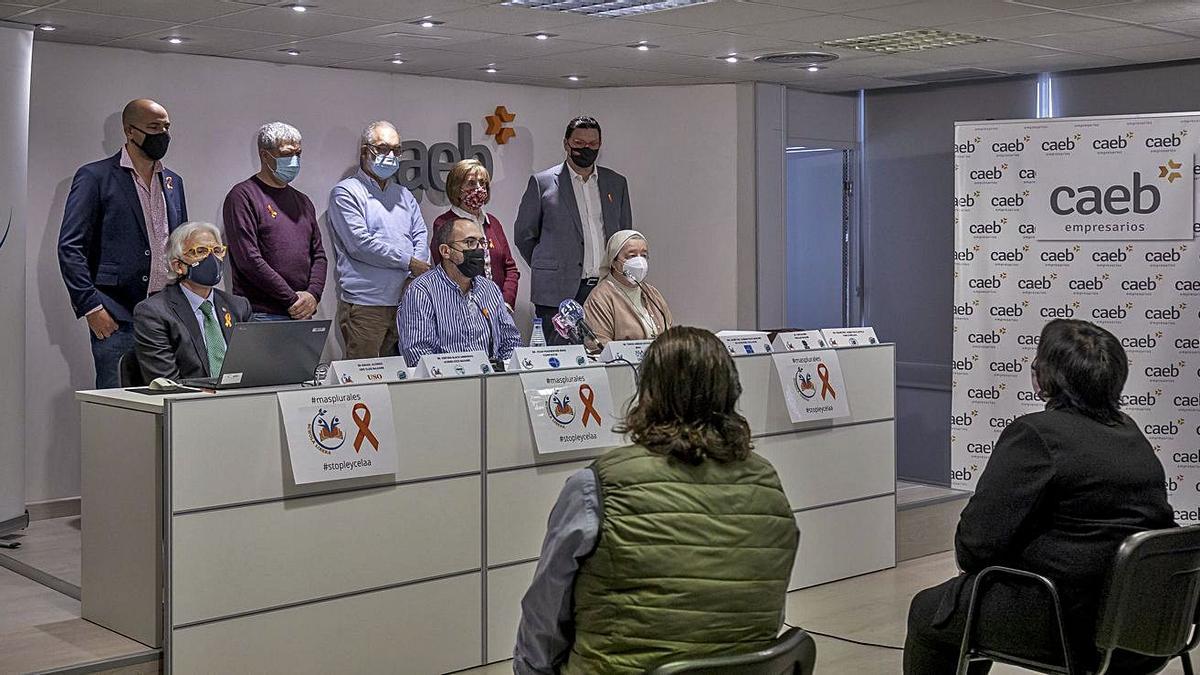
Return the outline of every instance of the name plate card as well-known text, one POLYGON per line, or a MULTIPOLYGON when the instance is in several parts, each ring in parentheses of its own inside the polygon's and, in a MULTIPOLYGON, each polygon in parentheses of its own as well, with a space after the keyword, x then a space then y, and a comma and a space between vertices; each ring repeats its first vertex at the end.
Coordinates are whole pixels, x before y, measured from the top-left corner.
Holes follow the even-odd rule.
POLYGON ((782 332, 777 334, 771 345, 776 352, 785 351, 802 351, 814 349, 823 349, 829 347, 820 330, 782 332))
POLYGON ((833 350, 810 351, 774 354, 773 359, 791 419, 795 423, 846 417, 850 415, 849 395, 845 387, 837 353, 833 350))
POLYGON ((527 402, 531 427, 539 454, 548 454, 584 449, 613 447, 621 444, 622 438, 611 430, 615 422, 614 408, 606 368, 585 368, 566 372, 546 371, 524 372, 520 375, 527 402))
POLYGON ((439 379, 472 376, 483 374, 491 374, 493 370, 486 353, 482 350, 469 352, 422 355, 417 368, 416 374, 419 379, 439 379))
POLYGON ((615 361, 626 361, 634 365, 640 364, 652 340, 628 340, 626 341, 611 341, 606 344, 599 357, 602 362, 609 363, 615 361))
POLYGON ((829 347, 841 347, 880 344, 872 327, 857 327, 855 328, 828 328, 821 331, 829 347))
POLYGON ((398 469, 398 452, 391 397, 387 385, 371 385, 332 390, 315 388, 277 393, 284 427, 294 482, 300 484, 396 473, 398 469))
POLYGON ((329 383, 336 384, 352 384, 397 382, 414 378, 414 372, 408 368, 403 357, 399 356, 369 359, 347 360, 334 361, 330 365, 330 372, 329 383))
POLYGON ((765 354, 773 352, 766 332, 754 331, 722 331, 716 334, 725 344, 731 356, 735 357, 758 354, 765 354))
POLYGON ((565 345, 563 346, 531 347, 519 347, 515 349, 511 358, 509 371, 524 371, 573 368, 584 367, 589 363, 583 345, 565 345))

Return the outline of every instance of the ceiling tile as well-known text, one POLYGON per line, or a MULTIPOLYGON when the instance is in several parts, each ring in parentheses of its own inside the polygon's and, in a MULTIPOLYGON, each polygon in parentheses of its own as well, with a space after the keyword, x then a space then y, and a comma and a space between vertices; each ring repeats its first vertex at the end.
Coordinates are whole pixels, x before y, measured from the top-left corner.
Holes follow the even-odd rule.
POLYGON ((1051 55, 1061 51, 1035 45, 999 41, 906 53, 906 58, 936 65, 976 66, 986 68, 990 63, 1007 60, 1051 55))
POLYGON ((724 77, 729 78, 748 77, 751 71, 772 70, 779 66, 759 66, 750 63, 742 64, 729 64, 716 59, 677 54, 660 49, 643 52, 623 46, 617 47, 604 47, 579 54, 566 62, 577 64, 592 63, 606 67, 630 69, 699 77, 724 77))
POLYGON ((216 0, 188 0, 184 2, 163 2, 159 0, 62 0, 55 7, 59 9, 83 11, 94 13, 180 23, 188 23, 249 10, 253 8, 216 0))
POLYGON ((837 76, 848 75, 889 76, 900 74, 921 73, 939 69, 939 67, 929 63, 899 56, 885 55, 869 57, 841 63, 836 61, 828 66, 827 70, 822 72, 837 76))
POLYGON ((992 0, 921 0, 916 2, 874 9, 854 11, 853 15, 877 20, 908 24, 916 26, 939 26, 960 22, 985 20, 1035 14, 1043 10, 992 0))
POLYGON ((422 18, 426 16, 442 19, 442 14, 476 6, 480 3, 468 0, 315 0, 316 6, 310 13, 323 13, 392 22, 422 18))
POLYGON ((869 19, 835 15, 822 15, 811 18, 796 21, 737 28, 733 32, 762 37, 769 37, 799 42, 817 42, 904 30, 909 26, 869 19))
POLYGON ((3 19, 16 16, 21 13, 31 11, 33 7, 25 5, 16 5, 4 3, 0 3, 0 19, 3 19))
POLYGON ((829 13, 850 13, 854 11, 905 4, 914 0, 742 0, 748 3, 780 6, 829 13))
POLYGON ((1200 4, 1193 0, 1153 0, 1147 2, 1125 3, 1077 9, 1076 13, 1092 16, 1112 18, 1138 23, 1159 23, 1200 19, 1200 4))
POLYGON ((661 45, 666 41, 701 33, 704 29, 656 24, 613 18, 593 18, 583 22, 555 28, 552 32, 565 39, 601 44, 614 45, 635 43, 642 40, 661 45))
POLYGON ((717 2, 643 14, 628 17, 633 21, 718 30, 747 25, 790 21, 816 15, 814 12, 783 6, 725 0, 717 2))
POLYGON ((943 29, 958 32, 1000 39, 1020 39, 1053 34, 1117 27, 1121 25, 1105 19, 1092 18, 1073 14, 1058 12, 1049 12, 1032 15, 983 21, 945 25, 943 29))
POLYGON ((1167 24, 1152 26, 1156 28, 1160 28, 1172 31, 1176 33, 1182 33, 1194 36, 1200 36, 1200 19, 1195 19, 1191 20, 1172 22, 1167 24))
POLYGON ((1154 62, 1167 60, 1200 59, 1200 40, 1169 44, 1144 46, 1127 49, 1110 50, 1106 53, 1112 56, 1134 62, 1154 62))
POLYGON ((1058 72, 1068 70, 1093 68, 1124 65, 1128 65, 1128 61, 1110 56, 1069 52, 1058 52, 1027 57, 1001 58, 989 63, 987 67, 1012 72, 1034 73, 1047 72, 1058 72))
POLYGON ((522 58, 558 56, 596 49, 598 45, 556 38, 543 41, 523 36, 502 36, 458 45, 453 49, 467 53, 494 54, 512 58, 522 58))
POLYGON ((39 32, 39 36, 56 41, 73 41, 78 38, 85 43, 94 44, 102 39, 110 39, 131 36, 150 31, 171 27, 172 23, 70 11, 54 8, 43 8, 34 10, 14 18, 17 22, 27 24, 54 24, 60 28, 52 33, 39 32))
POLYGON ((1189 40, 1188 36, 1137 26, 1123 26, 1115 28, 1067 33, 1031 38, 1028 42, 1039 45, 1076 51, 1096 53, 1107 53, 1112 50, 1165 44, 1189 40))
POLYGON ((438 16, 447 26, 460 29, 522 35, 539 31, 556 32, 557 27, 585 22, 588 18, 579 14, 524 8, 526 7, 493 5, 476 7, 438 16))
POLYGON ((908 83, 883 78, 864 76, 850 76, 831 81, 812 83, 813 89, 831 92, 841 92, 856 91, 862 89, 872 89, 902 86, 908 83))
POLYGON ((283 7, 262 7, 236 14, 201 21, 199 25, 206 26, 317 37, 326 36, 372 27, 378 24, 377 20, 348 17, 313 12, 298 13, 283 7))
POLYGON ((668 38, 653 42, 662 48, 676 53, 713 58, 730 54, 758 54, 777 51, 790 51, 798 48, 797 44, 778 38, 758 37, 720 31, 716 31, 668 38))
POLYGON ((246 31, 224 28, 217 28, 193 25, 161 30, 130 38, 112 41, 109 46, 173 53, 184 53, 214 55, 227 55, 234 52, 293 42, 302 39, 302 36, 277 34, 258 31, 246 31), (177 45, 169 44, 159 38, 177 35, 187 38, 188 42, 177 45))
POLYGON ((1031 7, 1041 10, 1079 10, 1103 6, 1123 5, 1143 2, 1146 0, 1003 0, 1012 4, 1031 7))
POLYGON ((277 44, 267 47, 260 47, 236 52, 231 55, 241 58, 258 58, 262 56, 264 60, 291 63, 301 63, 309 65, 329 65, 342 62, 372 59, 390 59, 396 52, 388 47, 379 45, 338 41, 325 38, 310 39, 277 44), (300 52, 299 56, 290 56, 286 52, 289 48, 300 52))
MULTIPOLYGON (((474 70, 481 79, 485 74, 477 70, 492 62, 506 70, 508 61, 498 55, 466 53, 455 51, 424 49, 400 50, 400 58, 406 62, 398 66, 389 62, 388 54, 378 58, 369 58, 364 61, 384 64, 380 69, 389 69, 397 72, 416 69, 422 72, 436 72, 444 70, 454 70, 459 71, 474 70)), ((355 67, 354 63, 363 63, 364 60, 352 61, 348 60, 337 65, 344 67, 355 67)))
POLYGON ((441 49, 496 37, 497 34, 474 31, 460 30, 444 26, 427 29, 404 22, 380 24, 371 27, 338 34, 337 39, 341 41, 361 41, 400 47, 411 47, 441 49))

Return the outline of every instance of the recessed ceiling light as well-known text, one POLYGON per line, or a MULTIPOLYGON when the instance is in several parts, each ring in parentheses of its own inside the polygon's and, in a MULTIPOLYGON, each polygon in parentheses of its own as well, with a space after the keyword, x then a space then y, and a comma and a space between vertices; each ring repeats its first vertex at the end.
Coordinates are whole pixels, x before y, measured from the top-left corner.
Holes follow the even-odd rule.
POLYGON ((543 32, 537 32, 539 33, 527 34, 526 37, 531 37, 541 41, 548 40, 551 38, 556 37, 556 34, 549 33, 543 32))
POLYGON ((628 45, 627 46, 631 48, 636 49, 640 51, 647 51, 658 48, 658 45, 648 43, 648 42, 643 40, 637 43, 628 45))
POLYGON ((301 51, 296 49, 282 49, 278 50, 288 55, 293 56, 299 56, 301 53, 301 51))
POLYGON ((307 11, 312 7, 298 4, 291 4, 289 5, 285 5, 285 7, 290 9, 295 12, 299 13, 303 13, 307 11))
POLYGON ((488 66, 480 69, 487 73, 493 74, 499 71, 499 69, 493 66, 488 66))
POLYGON ((577 82, 587 78, 587 76, 581 75, 572 74, 570 75, 566 75, 561 77, 570 81, 577 82))
POLYGON ((401 65, 405 63, 406 62, 402 59, 398 58, 394 58, 390 60, 390 64, 391 63, 395 65, 401 65))
POLYGON ((815 65, 811 65, 804 68, 808 72, 817 72, 825 68, 822 66, 815 65))
POLYGON ((740 62, 742 60, 737 55, 731 54, 726 56, 718 58, 724 61, 731 64, 740 62))
POLYGON ((171 44, 177 45, 190 41, 186 38, 177 36, 169 36, 167 37, 160 38, 160 40, 165 41, 171 44))
POLYGON ((52 32, 58 29, 58 26, 51 24, 38 24, 37 27, 38 30, 49 32, 52 32))
POLYGON ((624 0, 604 2, 593 0, 508 0, 506 4, 522 6, 531 8, 602 17, 617 17, 641 14, 709 3, 716 0, 624 0))
POLYGON ((438 26, 443 25, 444 21, 435 20, 428 17, 422 19, 410 22, 409 23, 425 28, 432 28, 438 26))

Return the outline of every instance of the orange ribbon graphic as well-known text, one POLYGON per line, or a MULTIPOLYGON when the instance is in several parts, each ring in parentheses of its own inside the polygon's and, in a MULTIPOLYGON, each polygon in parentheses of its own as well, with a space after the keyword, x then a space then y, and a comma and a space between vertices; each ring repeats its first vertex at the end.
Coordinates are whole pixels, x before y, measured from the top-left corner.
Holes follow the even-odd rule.
POLYGON ((582 418, 583 426, 588 426, 590 417, 594 418, 597 425, 601 425, 602 421, 601 417, 593 404, 595 399, 594 391, 591 386, 585 383, 579 386, 579 392, 580 398, 584 406, 584 410, 582 418))
POLYGON ((379 444, 378 440, 369 427, 371 416, 370 410, 365 404, 357 403, 352 407, 352 419, 358 428, 358 432, 353 444, 356 453, 358 453, 364 440, 370 443, 377 452, 379 449, 379 444))
POLYGON ((832 398, 836 399, 836 392, 829 382, 829 372, 827 366, 823 363, 818 363, 817 370, 822 383, 822 388, 820 393, 822 400, 826 400, 826 393, 827 391, 832 398))

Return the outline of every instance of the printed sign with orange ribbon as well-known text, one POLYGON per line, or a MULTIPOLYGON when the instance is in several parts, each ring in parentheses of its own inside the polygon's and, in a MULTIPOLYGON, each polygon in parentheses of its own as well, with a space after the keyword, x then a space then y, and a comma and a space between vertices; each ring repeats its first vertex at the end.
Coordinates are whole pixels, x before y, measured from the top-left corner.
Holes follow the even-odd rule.
POLYGON ((621 443, 621 437, 611 430, 614 425, 613 402, 606 368, 585 368, 566 371, 547 371, 523 372, 521 376, 529 411, 530 421, 539 453, 543 454, 585 449, 614 447, 621 443))
POLYGON ((849 397, 842 375, 836 350, 825 350, 777 353, 773 357, 791 421, 795 423, 816 420, 846 417, 850 415, 849 397))
POLYGON ((398 468, 398 456, 390 393, 386 384, 357 387, 342 387, 277 393, 282 416, 294 483, 301 484, 383 474, 395 474, 398 468))

